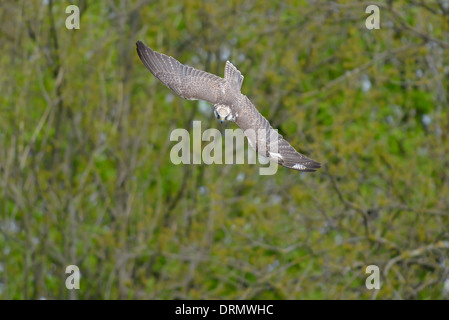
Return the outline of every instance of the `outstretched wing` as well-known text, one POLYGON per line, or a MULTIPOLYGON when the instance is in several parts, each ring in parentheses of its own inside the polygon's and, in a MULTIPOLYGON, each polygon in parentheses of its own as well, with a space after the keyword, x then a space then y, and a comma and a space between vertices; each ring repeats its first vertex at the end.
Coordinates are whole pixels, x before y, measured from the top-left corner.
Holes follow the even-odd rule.
POLYGON ((233 88, 240 92, 244 77, 241 73, 230 61, 226 61, 225 70, 225 79, 230 83, 233 88))
POLYGON ((322 166, 319 163, 313 160, 296 151, 284 138, 273 129, 267 119, 261 115, 255 107, 247 97, 243 95, 242 104, 238 112, 238 116, 235 121, 245 133, 251 146, 259 153, 273 161, 285 167, 300 171, 309 172, 313 172, 322 166))
POLYGON ((164 84, 180 96, 186 99, 193 100, 204 100, 213 104, 217 103, 225 85, 225 79, 209 73, 190 67, 184 65, 172 57, 157 52, 148 47, 140 41, 136 42, 137 52, 140 58, 148 70, 164 84))

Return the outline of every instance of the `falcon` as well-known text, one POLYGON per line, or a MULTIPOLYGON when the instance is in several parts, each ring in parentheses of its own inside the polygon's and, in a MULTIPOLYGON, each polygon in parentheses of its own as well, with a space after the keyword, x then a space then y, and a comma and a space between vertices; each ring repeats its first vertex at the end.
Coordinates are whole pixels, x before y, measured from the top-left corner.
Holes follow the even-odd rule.
POLYGON ((285 167, 304 172, 313 172, 321 167, 319 163, 298 152, 279 134, 271 126, 267 119, 261 115, 251 101, 241 93, 241 88, 244 78, 240 71, 228 60, 225 65, 224 78, 184 65, 172 57, 153 50, 139 40, 136 44, 138 55, 145 66, 156 78, 178 95, 189 100, 204 100, 214 105, 214 114, 221 122, 225 120, 234 122, 244 131, 250 145, 260 154, 285 167))

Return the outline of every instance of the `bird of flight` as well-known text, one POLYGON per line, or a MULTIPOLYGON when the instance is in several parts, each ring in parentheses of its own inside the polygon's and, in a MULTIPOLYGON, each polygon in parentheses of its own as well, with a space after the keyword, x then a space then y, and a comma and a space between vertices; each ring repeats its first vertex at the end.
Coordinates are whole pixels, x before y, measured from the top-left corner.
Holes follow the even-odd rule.
POLYGON ((191 100, 204 100, 214 105, 214 113, 221 122, 225 120, 233 121, 244 131, 250 145, 259 153, 273 161, 285 167, 304 172, 313 172, 320 168, 320 164, 298 152, 282 137, 258 111, 248 98, 240 92, 244 76, 230 61, 226 62, 224 78, 184 65, 172 57, 153 50, 139 40, 136 44, 139 57, 148 70, 167 87, 183 98, 191 100))

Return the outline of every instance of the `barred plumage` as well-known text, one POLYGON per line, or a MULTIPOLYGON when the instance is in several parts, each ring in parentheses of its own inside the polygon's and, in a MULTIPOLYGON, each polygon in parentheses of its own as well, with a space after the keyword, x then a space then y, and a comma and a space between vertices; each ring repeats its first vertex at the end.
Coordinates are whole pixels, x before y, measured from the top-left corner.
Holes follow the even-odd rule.
POLYGON ((143 63, 151 72, 159 80, 178 95, 188 100, 204 100, 213 104, 215 109, 220 108, 218 115, 223 120, 234 121, 245 133, 255 131, 246 135, 251 146, 258 152, 281 165, 298 171, 313 172, 320 168, 320 164, 298 152, 279 134, 273 129, 267 119, 261 115, 248 98, 240 92, 244 77, 238 69, 227 60, 225 68, 225 78, 220 77, 182 64, 174 58, 155 51, 138 41, 136 45, 138 54, 143 63), (229 114, 223 115, 224 110, 229 114))

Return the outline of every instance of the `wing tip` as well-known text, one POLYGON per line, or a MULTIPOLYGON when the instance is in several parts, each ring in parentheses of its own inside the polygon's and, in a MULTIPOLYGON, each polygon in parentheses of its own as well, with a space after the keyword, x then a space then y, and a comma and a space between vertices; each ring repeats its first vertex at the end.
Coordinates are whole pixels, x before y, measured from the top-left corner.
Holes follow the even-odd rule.
POLYGON ((241 88, 244 78, 240 70, 239 70, 228 60, 226 61, 225 70, 225 79, 230 81, 235 84, 236 88, 241 91, 241 88))
POLYGON ((147 55, 148 56, 149 54, 154 52, 154 50, 153 50, 142 42, 143 41, 138 40, 136 43, 136 49, 139 56, 147 55))

